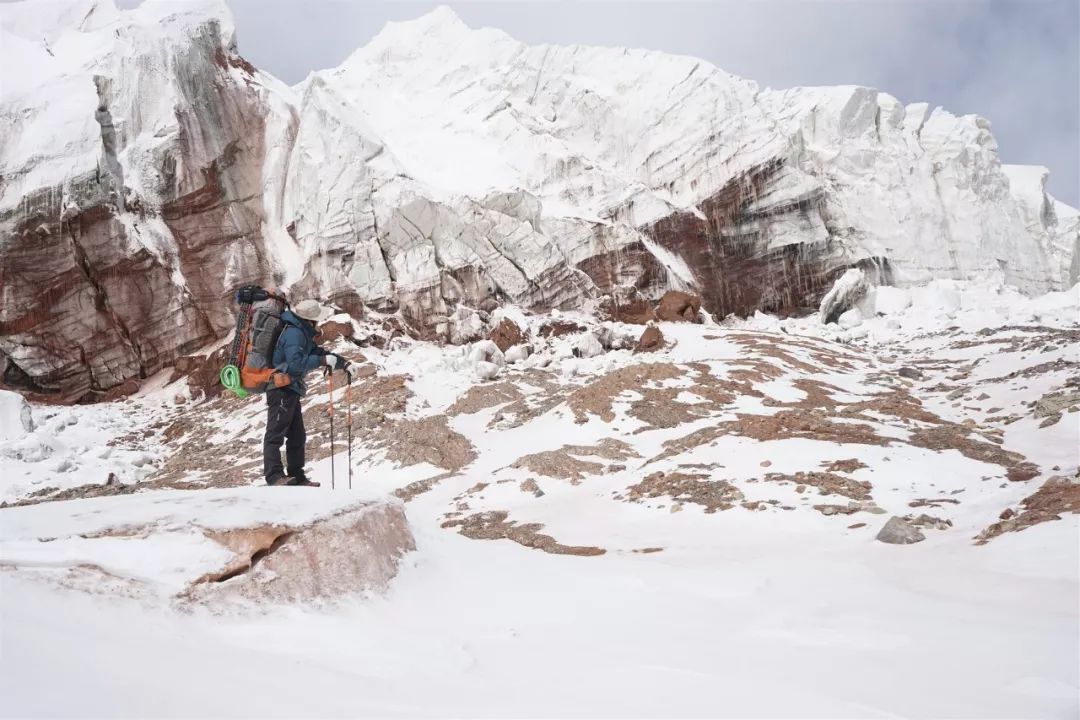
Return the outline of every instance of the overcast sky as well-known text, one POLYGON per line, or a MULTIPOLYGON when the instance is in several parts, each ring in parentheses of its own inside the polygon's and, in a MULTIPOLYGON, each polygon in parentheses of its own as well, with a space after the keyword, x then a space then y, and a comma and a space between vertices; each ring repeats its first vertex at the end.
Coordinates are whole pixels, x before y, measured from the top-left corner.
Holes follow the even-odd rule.
POLYGON ((376 34, 386 21, 411 19, 442 3, 450 6, 471 27, 493 26, 525 42, 642 47, 704 58, 728 71, 777 89, 800 85, 863 84, 886 91, 904 102, 927 101, 958 114, 976 113, 990 119, 1004 162, 1045 165, 1051 169, 1050 191, 1062 200, 1080 207, 1080 0, 722 0, 711 2, 368 2, 348 0, 228 0, 234 12, 240 52, 258 66, 293 84, 310 71, 335 66, 376 34))

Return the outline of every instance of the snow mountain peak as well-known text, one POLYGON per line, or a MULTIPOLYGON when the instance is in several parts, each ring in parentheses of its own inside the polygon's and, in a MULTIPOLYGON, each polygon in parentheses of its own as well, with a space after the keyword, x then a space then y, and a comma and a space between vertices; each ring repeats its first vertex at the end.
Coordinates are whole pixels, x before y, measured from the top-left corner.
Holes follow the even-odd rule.
POLYGON ((150 2, 110 15, 112 5, 49 5, 51 21, 22 4, 0 6, 6 41, 0 49, 4 84, 0 116, 9 129, 0 150, 0 265, 5 303, 0 311, 0 360, 25 383, 42 391, 98 392, 161 367, 230 331, 232 288, 252 281, 322 297, 343 307, 395 312, 420 336, 452 340, 458 320, 506 302, 534 309, 591 307, 607 298, 639 294, 654 300, 670 288, 696 293, 711 314, 793 313, 813 307, 847 268, 862 268, 878 283, 913 284, 936 278, 994 278, 1036 293, 1076 282, 1077 215, 1045 194, 1043 178, 1002 166, 988 124, 860 87, 765 89, 694 58, 620 48, 529 46, 493 29, 471 29, 445 6, 409 22, 391 23, 337 69, 317 72, 293 89, 251 66, 236 50, 230 13, 220 0, 193 3, 150 2), (100 307, 90 323, 46 321, 100 307), (63 349, 88 347, 85 360, 63 349))

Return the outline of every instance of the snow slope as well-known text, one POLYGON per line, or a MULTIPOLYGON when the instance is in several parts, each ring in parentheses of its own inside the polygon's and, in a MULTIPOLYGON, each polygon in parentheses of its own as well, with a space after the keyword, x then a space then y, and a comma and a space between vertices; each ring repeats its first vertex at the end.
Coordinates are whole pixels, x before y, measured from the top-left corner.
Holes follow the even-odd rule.
MULTIPOLYGON (((66 451, 78 469, 60 479, 46 462, 3 455, 6 499, 42 503, 0 509, 4 714, 75 716, 377 716, 1069 717, 1078 711, 1080 515, 1058 508, 1030 527, 972 542, 1055 476, 1076 487, 1080 394, 1076 388, 1078 288, 1030 300, 1008 286, 941 281, 911 290, 879 288, 862 301, 867 316, 850 326, 762 315, 718 324, 658 323, 667 344, 652 354, 626 350, 642 328, 571 313, 535 315, 507 308, 501 316, 520 325, 532 353, 395 340, 384 349, 337 346, 361 364, 353 387, 355 489, 347 489, 341 425, 337 426, 336 489, 256 488, 263 403, 222 398, 173 406, 183 380, 120 403, 68 408, 32 407, 32 424, 0 448, 52 433, 101 443, 103 417, 115 417, 116 452, 146 452, 152 461, 131 494, 83 499, 77 481, 99 486, 106 471, 122 473, 132 455, 88 461, 93 451, 66 451), (389 493, 400 495, 417 543, 384 593, 348 593, 315 603, 238 606, 186 601, 185 585, 223 560, 221 549, 190 529, 301 522, 389 493), (886 545, 873 538, 889 516, 925 516, 917 545, 886 545), (475 378, 479 356, 497 361, 494 381, 475 378), (581 323, 578 333, 542 336, 551 323, 581 323), (1069 396, 1054 418, 1039 406, 1060 395, 1069 396), (30 497, 27 490, 48 484, 68 489, 30 497), (109 570, 109 578, 88 572, 86 562, 109 570), (587 336, 602 348, 583 357, 587 336)), ((316 379, 305 402, 311 473, 326 483, 330 472, 326 382, 316 379)), ((350 544, 326 542, 332 553, 347 554, 350 544)))

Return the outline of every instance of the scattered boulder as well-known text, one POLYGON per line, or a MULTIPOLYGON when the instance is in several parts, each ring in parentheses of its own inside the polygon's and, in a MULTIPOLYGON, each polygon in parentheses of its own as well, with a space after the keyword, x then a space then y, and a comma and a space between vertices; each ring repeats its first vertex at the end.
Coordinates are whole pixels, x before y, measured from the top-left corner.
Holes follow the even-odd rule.
POLYGON ((649 325, 644 331, 638 341, 634 349, 634 353, 653 352, 663 349, 664 344, 664 337, 659 328, 654 325, 649 325))
POLYGON ((674 322, 692 322, 697 323, 701 322, 700 312, 701 302, 700 298, 681 291, 670 290, 661 297, 656 309, 656 318, 663 321, 674 322))
POLYGON ((452 345, 463 345, 483 337, 486 324, 478 311, 460 304, 452 314, 448 316, 445 322, 447 339, 452 345))
POLYGON ((504 356, 505 361, 509 364, 513 364, 523 362, 529 358, 530 354, 529 348, 525 345, 518 344, 520 345, 515 345, 505 351, 504 356))
POLYGON ((823 298, 819 307, 819 318, 822 325, 837 322, 844 313, 853 308, 866 296, 869 289, 869 284, 862 270, 857 268, 850 268, 836 280, 833 286, 823 298))
POLYGON ((496 364, 486 361, 478 361, 475 366, 477 377, 483 380, 490 380, 498 377, 501 372, 502 368, 496 364))
POLYGON ((488 337, 503 353, 507 352, 511 347, 521 344, 524 338, 521 328, 511 320, 507 318, 503 318, 495 328, 491 332, 488 337))
POLYGON ((604 349, 603 345, 593 332, 584 332, 576 340, 574 344, 573 353, 575 357, 588 358, 594 357, 604 353, 604 349))
POLYGON ((470 358, 473 363, 486 362, 502 367, 505 363, 505 357, 503 353, 493 341, 489 340, 482 340, 474 344, 470 353, 470 358))
POLYGON ((903 366, 897 370, 897 375, 909 379, 916 380, 920 380, 924 379, 924 375, 921 370, 910 366, 903 366))
POLYGON ((911 544, 923 541, 925 537, 920 530, 903 518, 898 516, 893 516, 881 529, 875 538, 879 541, 890 544, 911 544))
POLYGON ((0 390, 0 441, 13 440, 33 431, 35 427, 30 406, 22 396, 10 391, 0 390))
POLYGON ((416 548, 401 502, 358 503, 358 504, 300 526, 265 525, 251 528, 203 531, 209 538, 233 553, 233 559, 222 568, 195 581, 182 596, 184 600, 205 603, 239 600, 262 603, 299 603, 337 598, 367 591, 382 591, 396 574, 402 556, 416 548))

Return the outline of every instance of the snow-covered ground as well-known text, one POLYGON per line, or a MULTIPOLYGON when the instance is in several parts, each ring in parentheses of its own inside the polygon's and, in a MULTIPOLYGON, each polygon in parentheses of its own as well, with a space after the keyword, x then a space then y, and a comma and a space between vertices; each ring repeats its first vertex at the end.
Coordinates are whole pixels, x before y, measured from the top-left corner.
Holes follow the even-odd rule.
MULTIPOLYGON (((982 534, 1055 476, 1076 483, 1080 412, 1071 412, 1078 373, 1078 288, 1033 299, 994 285, 941 282, 908 291, 877 287, 842 327, 811 318, 658 324, 667 346, 654 354, 619 349, 643 329, 565 312, 556 318, 500 310, 524 329, 533 354, 510 364, 484 343, 457 349, 398 339, 382 350, 341 345, 366 371, 354 385, 354 486, 346 488, 343 397, 337 388, 335 489, 329 487, 325 381, 315 381, 307 407, 311 473, 325 483, 319 490, 258 487, 262 401, 204 400, 163 379, 127 401, 90 406, 30 408, 28 423, 18 398, 1 395, 3 499, 23 505, 0 510, 1 692, 6 716, 408 716, 1075 717, 1080 708, 1080 515, 1065 513, 1014 532, 982 534), (300 603, 251 603, 228 597, 192 602, 191 584, 233 558, 215 534, 237 529, 308 526, 398 493, 415 540, 386 589, 319 597, 300 603), (922 516, 922 542, 903 546, 877 542, 874 536, 891 516, 922 516), (90 498, 84 485, 101 486, 111 472, 136 492, 90 498), (587 332, 543 339, 541 327, 554 320, 585 325, 587 332), (493 381, 477 378, 481 357, 497 367, 493 381)), ((321 569, 371 551, 328 534, 321 569)), ((220 580, 223 590, 255 582, 253 571, 220 580)))

